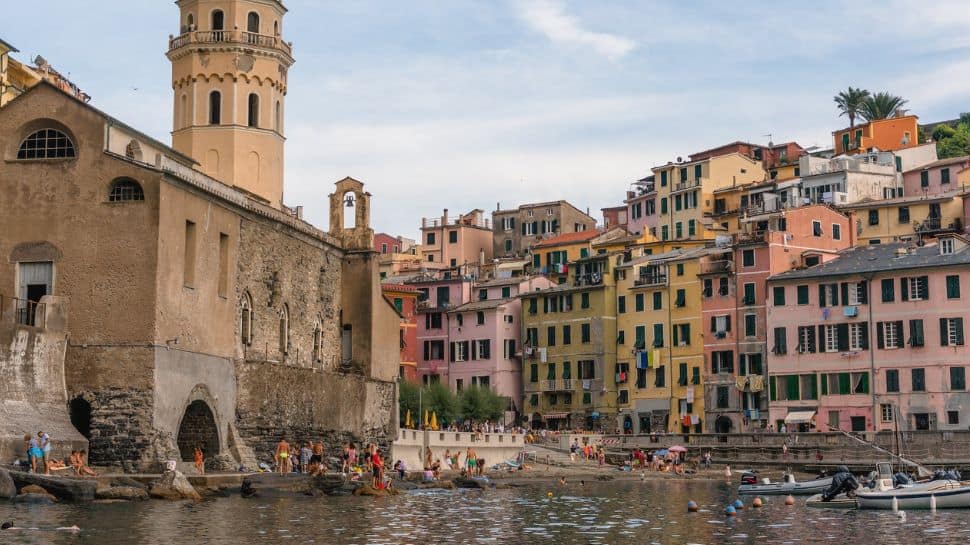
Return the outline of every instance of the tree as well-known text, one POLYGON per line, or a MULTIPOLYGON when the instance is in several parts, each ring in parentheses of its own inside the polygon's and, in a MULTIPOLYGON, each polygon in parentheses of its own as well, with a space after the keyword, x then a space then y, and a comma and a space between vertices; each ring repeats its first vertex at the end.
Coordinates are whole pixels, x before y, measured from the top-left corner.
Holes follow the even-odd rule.
POLYGON ((399 405, 401 422, 403 423, 406 417, 407 412, 410 410, 413 422, 417 425, 422 417, 419 413, 419 401, 420 387, 402 380, 399 388, 399 405))
MULTIPOLYGON (((940 131, 942 138, 938 139, 934 138, 936 141, 938 157, 942 159, 967 155, 970 150, 970 123, 960 122, 955 130, 949 131, 940 131)), ((935 136, 938 131, 934 131, 935 136)))
POLYGON ((499 420, 503 413, 506 403, 505 398, 498 396, 495 392, 488 388, 473 386, 463 390, 459 396, 462 417, 466 419, 480 422, 488 420, 493 421, 499 420))
MULTIPOLYGON (((436 413, 439 425, 445 422, 452 422, 458 417, 459 411, 459 405, 457 397, 452 393, 446 385, 439 383, 435 383, 426 387, 423 392, 423 408, 436 413)), ((423 413, 421 417, 423 420, 423 413)))
POLYGON ((868 121, 891 118, 899 114, 908 101, 898 96, 885 92, 880 92, 867 96, 863 101, 860 110, 861 116, 868 121))
POLYGON ((854 88, 850 86, 846 91, 842 91, 833 98, 840 112, 840 116, 847 116, 850 122, 850 127, 854 127, 855 117, 859 115, 864 100, 870 95, 869 90, 854 88))

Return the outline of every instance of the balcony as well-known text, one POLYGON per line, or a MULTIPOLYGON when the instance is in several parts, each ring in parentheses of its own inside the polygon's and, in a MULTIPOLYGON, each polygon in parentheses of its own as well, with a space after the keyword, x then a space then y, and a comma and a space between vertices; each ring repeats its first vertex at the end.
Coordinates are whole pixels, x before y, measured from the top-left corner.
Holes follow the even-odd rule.
POLYGON ((694 180, 684 181, 676 183, 672 191, 675 192, 696 188, 701 186, 701 179, 696 179, 694 180))
POLYGON ((961 232, 963 229, 963 223, 961 218, 941 218, 929 217, 921 222, 914 222, 914 232, 919 233, 945 232, 952 231, 961 232))
POLYGON ((576 277, 573 283, 574 287, 587 286, 597 286, 603 284, 603 275, 598 273, 594 273, 590 274, 583 274, 576 277))
POLYGON ((265 48, 282 50, 287 56, 292 56, 292 47, 289 43, 285 42, 278 36, 272 36, 237 30, 220 30, 208 31, 194 30, 182 34, 176 37, 170 37, 169 52, 193 44, 239 44, 265 48))
POLYGON ((700 264, 700 274, 720 274, 733 272, 733 262, 730 260, 717 260, 713 261, 702 261, 700 264))
POLYGON ((738 244, 757 244, 766 242, 768 234, 767 230, 757 230, 759 231, 747 232, 743 232, 736 235, 738 244))
POLYGON ((524 388, 525 392, 530 393, 536 393, 541 391, 540 382, 524 382, 524 388))
POLYGON ((573 379, 569 379, 566 378, 562 379, 562 390, 565 391, 572 391, 574 387, 573 379))
POLYGON ((554 379, 548 379, 543 381, 542 382, 544 391, 558 391, 560 390, 558 381, 554 379))
POLYGON ((640 276, 634 280, 634 287, 642 287, 663 286, 667 284, 668 280, 668 276, 664 274, 662 275, 656 275, 640 276))

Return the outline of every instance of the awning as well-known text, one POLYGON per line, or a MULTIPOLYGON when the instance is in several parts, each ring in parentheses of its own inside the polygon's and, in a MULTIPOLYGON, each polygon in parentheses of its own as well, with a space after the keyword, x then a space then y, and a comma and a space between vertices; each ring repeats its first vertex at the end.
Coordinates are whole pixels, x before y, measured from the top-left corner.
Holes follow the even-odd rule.
POLYGON ((787 424, 804 424, 811 423, 816 413, 815 411, 790 411, 783 421, 787 424))
POLYGON ((563 419, 568 417, 568 413, 548 413, 542 416, 546 419, 548 420, 559 419, 563 419))

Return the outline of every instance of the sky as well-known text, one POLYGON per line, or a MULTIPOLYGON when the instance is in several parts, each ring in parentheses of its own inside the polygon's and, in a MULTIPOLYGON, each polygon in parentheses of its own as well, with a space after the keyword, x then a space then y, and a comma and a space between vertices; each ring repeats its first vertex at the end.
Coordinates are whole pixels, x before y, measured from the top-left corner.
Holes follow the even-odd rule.
MULTIPOLYGON (((305 206, 305 217, 317 226, 328 226, 328 195, 336 181, 348 175, 362 181, 373 195, 371 224, 379 232, 416 237, 422 217, 438 217, 446 207, 452 216, 478 207, 488 212, 530 202, 563 199, 601 219, 600 208, 620 204, 630 183, 648 174, 651 167, 738 139, 758 143, 796 141, 805 146, 831 146, 831 131, 848 125, 835 108, 831 97, 848 86, 891 92, 909 100, 908 108, 925 122, 954 118, 970 107, 970 13, 965 0, 852 2, 762 2, 607 0, 285 0, 284 39, 293 42, 296 61, 288 76, 285 203, 305 206)), ((40 54, 93 97, 92 104, 162 141, 170 142, 172 99, 170 65, 164 55, 169 35, 178 32, 178 9, 171 0, 47 0, 42 4, 9 0, 0 37, 22 51, 16 57, 25 62, 40 54)))

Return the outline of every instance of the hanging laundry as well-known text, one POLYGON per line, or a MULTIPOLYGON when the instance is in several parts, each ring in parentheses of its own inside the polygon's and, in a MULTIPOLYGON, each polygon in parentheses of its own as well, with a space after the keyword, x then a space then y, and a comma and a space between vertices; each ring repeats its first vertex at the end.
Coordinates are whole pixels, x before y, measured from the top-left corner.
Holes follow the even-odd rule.
POLYGON ((653 351, 653 361, 651 365, 651 367, 658 366, 660 365, 661 359, 661 352, 658 348, 653 351))
POLYGON ((746 381, 745 377, 739 376, 737 377, 736 378, 736 386, 738 390, 743 391, 744 391, 746 383, 746 381))
POLYGON ((688 387, 687 390, 687 398, 686 398, 688 403, 693 403, 694 401, 694 388, 692 387, 688 387))
POLYGON ((699 424, 700 422, 699 416, 695 415, 691 415, 691 424, 695 426, 699 424))
POLYGON ((683 426, 687 427, 691 426, 691 422, 692 420, 690 415, 684 415, 681 422, 683 426))
POLYGON ((545 348, 540 348, 539 350, 540 358, 540 362, 545 363, 547 360, 547 349, 545 348))
POLYGON ((823 320, 827 320, 829 318, 830 314, 830 309, 828 308, 823 308, 822 311, 823 320))
POLYGON ((637 369, 646 369, 650 366, 649 363, 649 356, 647 352, 641 352, 643 351, 637 353, 637 369))
POLYGON ((755 375, 750 377, 750 382, 749 386, 751 392, 759 392, 764 390, 764 377, 761 375, 755 375))

